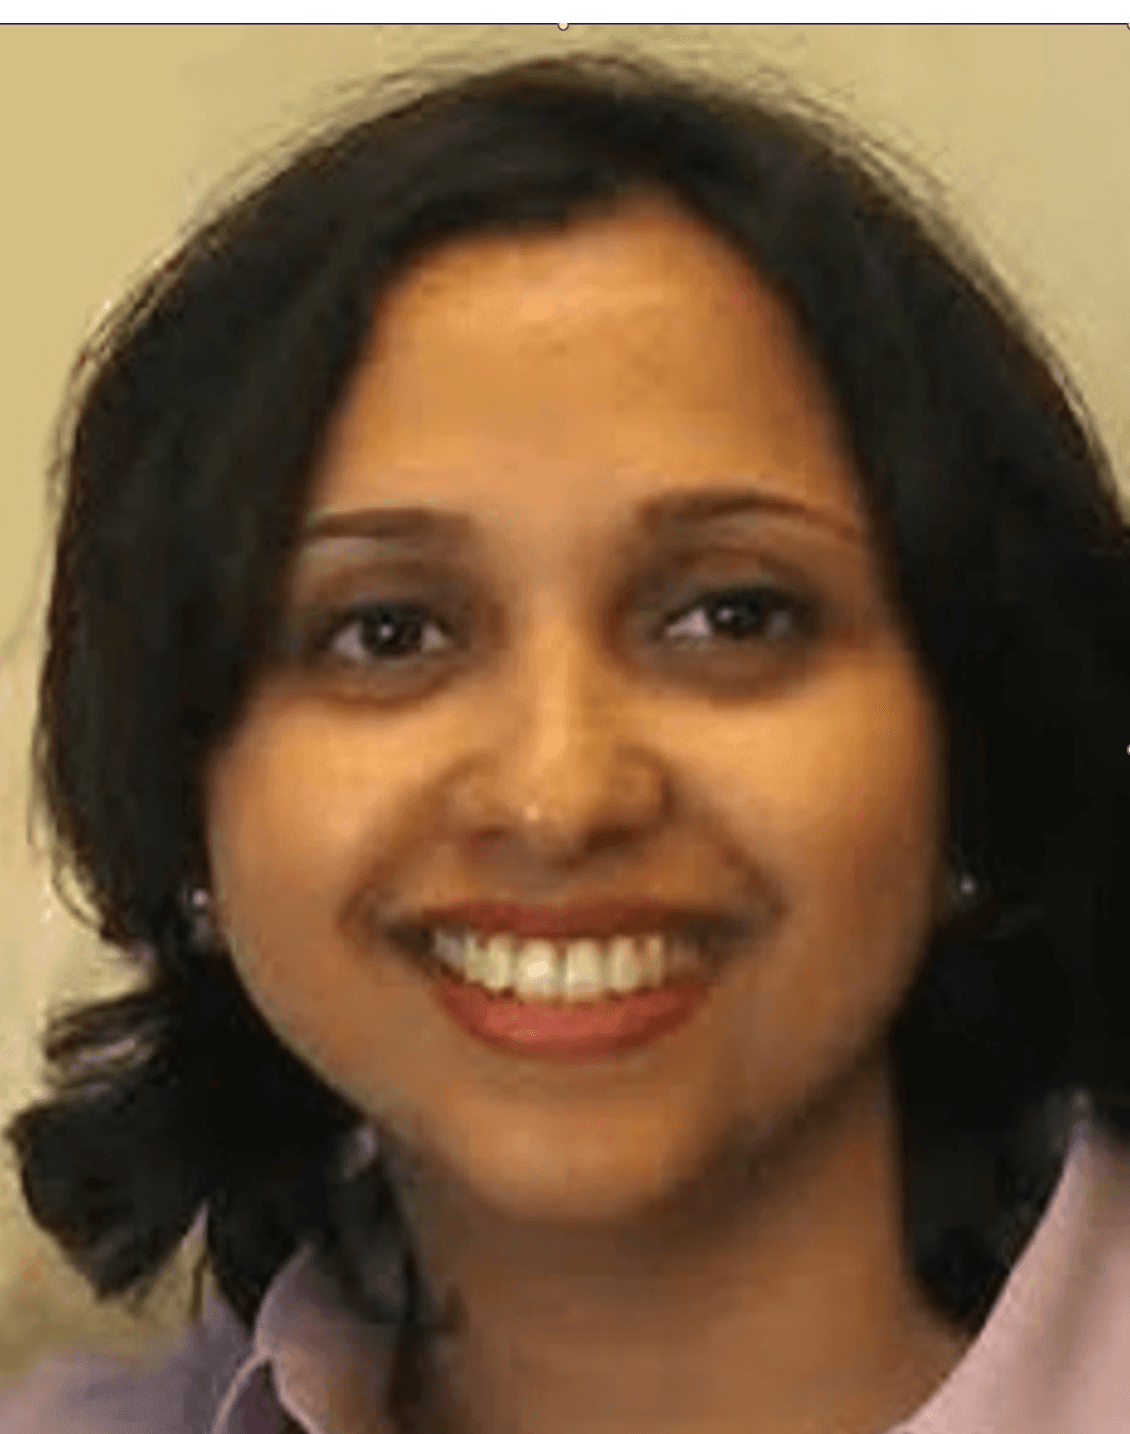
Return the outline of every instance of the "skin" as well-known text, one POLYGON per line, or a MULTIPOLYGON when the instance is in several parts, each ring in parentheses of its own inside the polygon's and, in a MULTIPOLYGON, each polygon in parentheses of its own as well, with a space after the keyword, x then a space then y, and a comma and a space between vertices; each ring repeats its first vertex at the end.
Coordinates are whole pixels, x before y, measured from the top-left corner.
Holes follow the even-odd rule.
POLYGON ((786 311, 726 242, 661 199, 640 200, 552 235, 464 240, 433 252, 383 299, 374 339, 337 414, 310 493, 310 514, 413 505, 469 515, 472 535, 450 548, 326 539, 302 552, 288 583, 288 632, 305 632, 319 603, 407 598, 429 606, 427 636, 394 666, 346 622, 323 657, 282 654, 205 776, 217 916, 248 994, 290 1050, 380 1126, 431 1283, 460 1296, 466 1325, 432 1369, 430 1397, 437 1422, 521 1434, 878 1432, 913 1413, 950 1373, 969 1341, 927 1307, 903 1252, 898 1129, 884 1039, 944 910, 945 729, 890 593, 836 410, 786 311), (629 1055, 564 1066, 493 1051, 463 1034, 433 1001, 431 979, 381 934, 381 923, 429 905, 480 897, 555 905, 593 894, 687 899, 743 914, 751 934, 729 954, 711 998, 688 1025, 629 1055), (667 491, 724 488, 783 497, 803 513, 748 512, 677 534, 676 547, 636 521, 638 505, 667 491), (695 600, 711 589, 768 582, 814 601, 822 619, 814 636, 784 615, 737 642, 695 600))

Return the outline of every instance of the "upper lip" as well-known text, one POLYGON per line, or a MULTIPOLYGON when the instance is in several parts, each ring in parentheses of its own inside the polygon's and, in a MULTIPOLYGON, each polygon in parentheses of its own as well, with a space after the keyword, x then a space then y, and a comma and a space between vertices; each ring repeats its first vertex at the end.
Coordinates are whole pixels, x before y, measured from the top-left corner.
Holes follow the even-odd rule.
POLYGON ((509 933, 524 939, 608 938, 616 936, 696 930, 708 935, 732 931, 741 924, 730 914, 693 903, 680 904, 652 899, 615 899, 580 900, 565 906, 537 907, 498 901, 461 903, 422 910, 415 922, 422 926, 457 930, 471 928, 485 934, 509 933))

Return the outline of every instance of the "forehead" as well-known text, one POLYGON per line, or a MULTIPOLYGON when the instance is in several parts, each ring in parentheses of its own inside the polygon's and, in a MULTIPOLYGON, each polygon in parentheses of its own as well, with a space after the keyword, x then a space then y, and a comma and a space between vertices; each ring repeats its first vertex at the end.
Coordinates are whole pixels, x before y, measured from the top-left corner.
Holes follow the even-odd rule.
POLYGON ((717 488, 747 481, 830 511, 846 523, 866 528, 867 517, 835 401, 787 308, 740 254, 704 224, 664 201, 647 201, 549 233, 474 237, 448 244, 419 262, 377 305, 372 337, 332 424, 310 506, 319 509, 378 504, 476 506, 512 515, 533 507, 559 521, 628 505, 639 507, 665 487, 717 488))

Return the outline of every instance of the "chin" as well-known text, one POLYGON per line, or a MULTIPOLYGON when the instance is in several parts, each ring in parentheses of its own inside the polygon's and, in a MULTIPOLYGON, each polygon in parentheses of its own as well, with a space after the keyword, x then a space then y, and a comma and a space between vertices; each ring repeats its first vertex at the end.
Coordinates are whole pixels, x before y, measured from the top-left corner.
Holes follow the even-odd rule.
POLYGON ((452 1152, 451 1175, 498 1216, 522 1223, 572 1226, 629 1224, 643 1220, 687 1185, 710 1160, 706 1150, 692 1151, 672 1134, 667 1140, 645 1143, 637 1137, 632 1143, 610 1138, 608 1131, 568 1137, 550 1129, 510 1129, 452 1152))

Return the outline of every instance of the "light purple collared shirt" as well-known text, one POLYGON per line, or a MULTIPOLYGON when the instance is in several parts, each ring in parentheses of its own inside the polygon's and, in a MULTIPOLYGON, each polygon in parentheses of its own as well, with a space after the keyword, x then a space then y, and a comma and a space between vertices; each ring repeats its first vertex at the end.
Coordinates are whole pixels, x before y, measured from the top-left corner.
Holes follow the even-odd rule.
MULTIPOLYGON (((391 1336, 355 1320, 309 1246, 284 1266, 268 1291, 250 1337, 216 1292, 207 1303, 200 1323, 139 1367, 108 1356, 52 1355, 0 1399, 0 1434, 282 1434, 287 1413, 307 1434, 380 1434, 373 1424, 374 1389, 383 1389, 390 1367, 391 1336)), ((887 1434, 1130 1434, 1130 1157, 1102 1139, 1084 1118, 1075 1127, 1063 1174, 1047 1210, 976 1340, 946 1381, 910 1419, 887 1434)))

